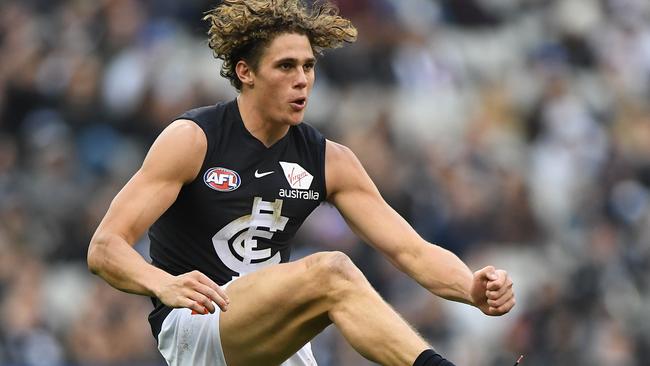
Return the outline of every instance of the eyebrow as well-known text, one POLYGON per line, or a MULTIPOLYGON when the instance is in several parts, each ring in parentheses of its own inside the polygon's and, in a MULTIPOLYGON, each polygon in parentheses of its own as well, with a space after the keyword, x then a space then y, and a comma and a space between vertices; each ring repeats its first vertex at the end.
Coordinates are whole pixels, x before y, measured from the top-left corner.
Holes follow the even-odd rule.
MULTIPOLYGON (((291 63, 297 63, 299 60, 297 58, 287 57, 275 61, 275 64, 280 64, 288 62, 291 63)), ((304 63, 316 63, 316 58, 314 57, 308 57, 310 58, 306 58, 304 63)))

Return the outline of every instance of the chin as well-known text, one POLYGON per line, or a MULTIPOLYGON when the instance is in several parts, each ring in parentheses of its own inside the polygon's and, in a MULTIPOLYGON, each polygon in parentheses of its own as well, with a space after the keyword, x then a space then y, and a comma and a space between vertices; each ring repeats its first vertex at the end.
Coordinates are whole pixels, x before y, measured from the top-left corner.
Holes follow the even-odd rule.
POLYGON ((298 115, 292 115, 287 118, 286 123, 292 126, 298 125, 303 122, 304 117, 304 113, 302 113, 298 115))

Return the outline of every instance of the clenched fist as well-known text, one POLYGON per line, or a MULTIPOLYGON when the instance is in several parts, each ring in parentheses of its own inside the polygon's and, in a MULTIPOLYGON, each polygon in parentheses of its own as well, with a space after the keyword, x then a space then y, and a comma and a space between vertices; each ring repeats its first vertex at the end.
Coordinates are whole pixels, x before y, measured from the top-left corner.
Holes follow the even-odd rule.
POLYGON ((497 270, 492 266, 488 266, 474 273, 471 294, 473 304, 484 313, 491 316, 499 316, 508 313, 515 305, 515 296, 513 290, 513 283, 507 272, 503 270, 497 270))

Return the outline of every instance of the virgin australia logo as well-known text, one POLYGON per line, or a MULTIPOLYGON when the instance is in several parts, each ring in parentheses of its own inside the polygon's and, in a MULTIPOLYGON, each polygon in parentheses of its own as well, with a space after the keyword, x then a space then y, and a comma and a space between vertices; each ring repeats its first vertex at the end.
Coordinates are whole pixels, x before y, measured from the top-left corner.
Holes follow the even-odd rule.
POLYGON ((309 200, 319 200, 320 196, 319 192, 310 189, 314 177, 297 163, 283 162, 281 160, 280 164, 283 170, 286 179, 292 189, 281 188, 278 194, 280 197, 287 198, 309 200))
POLYGON ((283 162, 281 160, 280 164, 283 170, 285 178, 286 178, 291 188, 305 190, 309 189, 313 180, 313 176, 298 164, 297 163, 283 162))

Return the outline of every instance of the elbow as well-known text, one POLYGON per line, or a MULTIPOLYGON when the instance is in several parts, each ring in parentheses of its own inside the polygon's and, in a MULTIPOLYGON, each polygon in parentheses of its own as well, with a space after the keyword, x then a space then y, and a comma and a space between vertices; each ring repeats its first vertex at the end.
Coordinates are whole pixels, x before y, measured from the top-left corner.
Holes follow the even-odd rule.
POLYGON ((87 257, 87 267, 90 272, 96 275, 100 272, 100 268, 101 268, 97 246, 95 243, 91 242, 88 250, 87 257))
POLYGON ((422 243, 419 242, 415 245, 404 246, 393 255, 394 261, 397 268, 406 273, 411 273, 419 260, 422 259, 423 253, 422 243))
POLYGON ((99 235, 97 233, 91 240, 88 250, 87 255, 87 267, 90 272, 98 276, 102 271, 105 261, 105 256, 107 241, 99 235))

